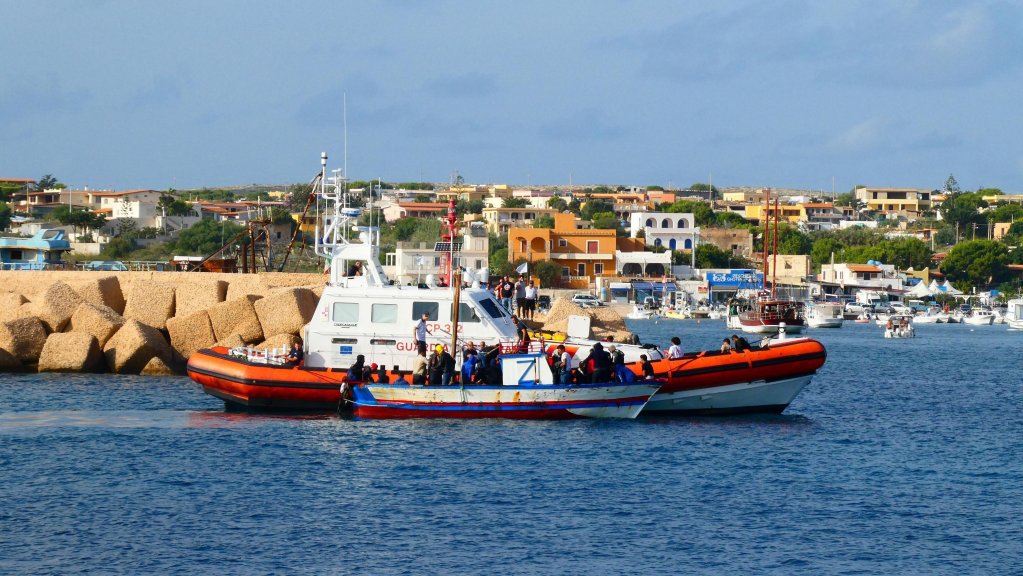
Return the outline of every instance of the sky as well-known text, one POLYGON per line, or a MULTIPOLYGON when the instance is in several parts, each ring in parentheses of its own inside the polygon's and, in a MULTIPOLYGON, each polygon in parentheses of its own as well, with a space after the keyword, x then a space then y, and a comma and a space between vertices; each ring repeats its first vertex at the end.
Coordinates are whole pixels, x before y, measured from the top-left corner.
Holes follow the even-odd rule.
POLYGON ((347 166, 350 179, 448 182, 457 171, 468 183, 531 185, 605 184, 685 186, 712 181, 715 186, 763 186, 845 192, 857 185, 941 188, 951 174, 965 191, 994 186, 1008 193, 1023 194, 1023 4, 1014 2, 940 1, 847 2, 718 0, 711 2, 597 0, 531 1, 230 1, 0 0, 5 39, 0 44, 0 178, 37 178, 50 173, 73 188, 156 189, 307 182, 318 172, 320 151, 330 154, 330 168, 347 166))

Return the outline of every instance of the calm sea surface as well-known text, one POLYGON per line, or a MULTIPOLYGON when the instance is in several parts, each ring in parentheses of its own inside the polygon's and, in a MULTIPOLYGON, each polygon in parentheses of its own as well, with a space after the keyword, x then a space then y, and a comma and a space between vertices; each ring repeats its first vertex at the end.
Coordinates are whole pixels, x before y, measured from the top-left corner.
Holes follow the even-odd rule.
MULTIPOLYGON (((847 323, 842 329, 812 332, 828 346, 829 362, 782 416, 551 422, 457 421, 361 422, 329 417, 278 417, 230 413, 186 378, 38 375, 0 375, 0 573, 558 574, 1023 574, 1023 334, 997 326, 923 325, 914 340, 883 340, 877 327, 847 323)), ((687 349, 715 347, 726 334, 720 321, 645 321, 631 324, 644 340, 663 343, 680 334, 687 349)))

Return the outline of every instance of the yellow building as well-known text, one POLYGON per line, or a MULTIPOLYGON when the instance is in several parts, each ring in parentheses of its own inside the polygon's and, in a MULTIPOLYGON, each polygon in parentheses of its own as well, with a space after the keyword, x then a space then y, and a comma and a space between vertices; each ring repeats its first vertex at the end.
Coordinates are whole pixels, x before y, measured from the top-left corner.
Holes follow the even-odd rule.
POLYGON ((555 225, 554 229, 512 228, 508 230, 509 246, 509 260, 513 262, 522 259, 529 261, 552 261, 561 268, 561 287, 587 289, 599 276, 615 276, 615 254, 617 247, 616 231, 612 229, 577 229, 575 222, 575 215, 568 213, 554 214, 555 225))
MULTIPOLYGON (((800 205, 778 205, 778 211, 780 214, 779 221, 785 221, 794 224, 799 222, 803 217, 805 211, 800 205)), ((754 204, 745 206, 744 215, 745 219, 762 223, 765 211, 765 205, 754 204)), ((773 204, 767 212, 769 218, 773 219, 775 216, 775 207, 773 204)))
POLYGON ((918 213, 930 210, 932 206, 932 191, 927 189, 899 188, 884 188, 858 187, 855 191, 856 200, 866 203, 868 210, 882 212, 899 212, 918 213))

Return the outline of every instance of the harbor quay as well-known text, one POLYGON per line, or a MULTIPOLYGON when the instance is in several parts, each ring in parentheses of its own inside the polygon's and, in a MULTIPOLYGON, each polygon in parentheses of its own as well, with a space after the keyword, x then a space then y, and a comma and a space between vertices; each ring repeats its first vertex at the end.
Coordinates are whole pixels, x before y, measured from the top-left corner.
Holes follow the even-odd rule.
POLYGON ((150 272, 26 271, 0 271, 0 370, 10 372, 25 371, 56 372, 103 372, 137 374, 183 374, 185 361, 192 352, 209 346, 249 346, 263 350, 286 349, 299 339, 301 328, 311 318, 324 283, 322 274, 288 273, 234 274, 224 273, 150 272))

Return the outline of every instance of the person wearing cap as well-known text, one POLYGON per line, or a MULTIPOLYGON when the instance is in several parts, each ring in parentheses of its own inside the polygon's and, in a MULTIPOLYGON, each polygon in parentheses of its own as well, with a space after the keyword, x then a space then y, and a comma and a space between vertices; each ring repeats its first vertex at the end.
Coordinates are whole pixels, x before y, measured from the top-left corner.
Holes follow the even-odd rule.
POLYGON ((440 357, 441 379, 441 385, 446 386, 451 384, 455 369, 455 361, 453 356, 445 349, 439 346, 441 348, 440 357))
POLYGON ((441 385, 442 379, 442 375, 441 356, 444 350, 442 345, 438 344, 434 349, 428 360, 428 366, 429 384, 432 386, 436 386, 441 385))

